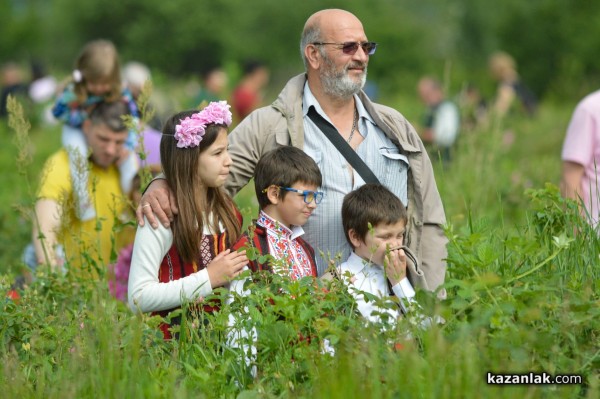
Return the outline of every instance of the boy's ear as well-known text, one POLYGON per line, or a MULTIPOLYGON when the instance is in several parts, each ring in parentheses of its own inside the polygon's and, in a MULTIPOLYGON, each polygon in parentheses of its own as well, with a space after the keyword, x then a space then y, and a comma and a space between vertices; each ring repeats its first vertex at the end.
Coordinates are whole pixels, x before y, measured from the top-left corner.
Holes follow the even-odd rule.
POLYGON ((363 237, 360 237, 354 229, 349 229, 348 234, 350 240, 353 247, 356 248, 360 247, 361 244, 363 244, 363 237))
POLYGON ((269 186, 266 193, 269 200, 271 204, 276 205, 277 205, 280 200, 280 190, 277 186, 273 185, 272 185, 270 186, 269 186))

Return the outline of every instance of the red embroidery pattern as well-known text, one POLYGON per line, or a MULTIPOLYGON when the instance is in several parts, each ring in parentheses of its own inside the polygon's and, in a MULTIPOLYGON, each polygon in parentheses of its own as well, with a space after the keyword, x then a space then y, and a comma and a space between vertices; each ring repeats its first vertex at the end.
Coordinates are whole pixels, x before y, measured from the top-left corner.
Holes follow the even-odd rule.
POLYGON ((303 248, 296 239, 291 239, 292 231, 267 215, 261 211, 258 219, 257 224, 265 228, 267 232, 267 238, 271 251, 271 255, 276 259, 285 261, 288 267, 289 276, 294 280, 313 275, 310 259, 303 248))

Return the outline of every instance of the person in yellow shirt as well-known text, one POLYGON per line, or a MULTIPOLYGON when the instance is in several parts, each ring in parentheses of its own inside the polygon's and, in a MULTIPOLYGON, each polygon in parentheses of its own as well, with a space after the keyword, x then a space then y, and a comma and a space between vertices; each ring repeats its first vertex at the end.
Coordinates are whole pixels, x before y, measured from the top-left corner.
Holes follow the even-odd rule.
POLYGON ((120 183, 118 164, 127 156, 124 144, 129 133, 122 116, 131 114, 125 102, 99 103, 90 113, 82 128, 87 140, 89 159, 82 159, 78 167, 89 168, 90 177, 88 190, 96 212, 96 218, 88 221, 82 221, 75 216, 76 199, 72 184, 68 153, 62 148, 48 159, 43 170, 40 187, 35 207, 35 219, 33 225, 33 243, 38 265, 48 265, 53 271, 66 270, 97 278, 99 270, 103 270, 110 260, 111 248, 118 250, 119 244, 114 242, 114 228, 126 210, 128 202, 127 193, 123 193, 120 183))

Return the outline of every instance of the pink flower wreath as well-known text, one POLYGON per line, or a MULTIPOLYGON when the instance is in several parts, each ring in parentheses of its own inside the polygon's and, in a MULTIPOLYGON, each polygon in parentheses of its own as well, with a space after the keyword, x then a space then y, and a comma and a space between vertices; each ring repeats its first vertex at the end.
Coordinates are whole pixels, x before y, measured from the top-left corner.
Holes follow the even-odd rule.
POLYGON ((232 115, 229 109, 230 107, 225 100, 217 102, 212 102, 199 112, 192 115, 181 120, 180 124, 176 125, 176 131, 174 136, 177 141, 177 148, 188 148, 198 146, 202 140, 207 126, 212 123, 217 124, 222 124, 229 126, 232 122, 232 115))

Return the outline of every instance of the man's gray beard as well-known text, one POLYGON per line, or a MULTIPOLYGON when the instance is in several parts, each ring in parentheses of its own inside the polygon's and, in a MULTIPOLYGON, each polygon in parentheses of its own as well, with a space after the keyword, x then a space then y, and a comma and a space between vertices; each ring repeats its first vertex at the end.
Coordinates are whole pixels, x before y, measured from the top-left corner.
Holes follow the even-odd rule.
POLYGON ((329 95, 340 98, 347 98, 351 97, 355 94, 359 93, 365 84, 367 75, 367 69, 366 65, 360 81, 354 81, 348 74, 349 65, 337 73, 334 69, 334 65, 327 60, 326 59, 327 68, 321 75, 321 80, 324 92, 329 95))

